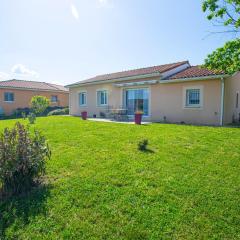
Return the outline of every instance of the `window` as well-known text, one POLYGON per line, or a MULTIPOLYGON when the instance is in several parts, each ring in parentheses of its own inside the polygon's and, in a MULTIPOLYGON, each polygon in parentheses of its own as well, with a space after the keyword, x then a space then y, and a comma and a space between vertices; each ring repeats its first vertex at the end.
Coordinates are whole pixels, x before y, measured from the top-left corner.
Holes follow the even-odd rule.
POLYGON ((5 92, 4 95, 4 101, 7 102, 14 102, 14 93, 9 92, 5 92))
POLYGON ((148 116, 149 114, 149 89, 145 88, 141 88, 139 89, 126 89, 124 95, 125 93, 125 104, 124 104, 126 107, 128 115, 135 115, 133 114, 137 111, 142 111, 145 116, 148 116))
POLYGON ((236 95, 236 108, 238 108, 239 102, 239 92, 237 92, 236 95))
POLYGON ((97 91, 97 105, 100 106, 104 106, 108 104, 108 98, 107 94, 108 95, 106 90, 100 90, 102 91, 97 91))
POLYGON ((199 88, 194 88, 190 89, 186 89, 185 95, 186 93, 185 99, 186 97, 185 106, 186 107, 201 107, 202 103, 201 102, 201 89, 199 88))
POLYGON ((58 96, 51 96, 51 102, 54 103, 58 102, 58 96))
POLYGON ((79 105, 82 106, 86 106, 86 102, 87 98, 86 100, 87 96, 87 93, 85 92, 80 92, 79 95, 79 105))

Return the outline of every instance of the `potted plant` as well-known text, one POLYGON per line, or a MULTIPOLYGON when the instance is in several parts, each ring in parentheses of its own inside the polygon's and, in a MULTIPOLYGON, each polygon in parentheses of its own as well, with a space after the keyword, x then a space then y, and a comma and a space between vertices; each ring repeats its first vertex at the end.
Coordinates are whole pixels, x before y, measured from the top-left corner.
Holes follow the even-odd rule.
POLYGON ((136 111, 135 114, 135 124, 141 125, 143 112, 141 111, 136 111))
POLYGON ((82 113, 81 111, 81 116, 83 120, 87 120, 87 111, 83 111, 82 113))

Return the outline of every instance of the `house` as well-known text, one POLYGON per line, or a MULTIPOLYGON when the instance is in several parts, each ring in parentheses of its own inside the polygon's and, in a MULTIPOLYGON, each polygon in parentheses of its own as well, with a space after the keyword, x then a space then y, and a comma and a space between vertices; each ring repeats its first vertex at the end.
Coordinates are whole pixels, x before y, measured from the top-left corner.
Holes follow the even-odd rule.
POLYGON ((44 96, 50 99, 50 106, 54 106, 65 107, 69 105, 69 93, 68 89, 62 86, 43 82, 31 81, 21 80, 11 79, 13 80, 0 81, 0 113, 5 113, 3 114, 9 115, 13 113, 18 108, 27 108, 30 106, 30 102, 32 97, 38 95, 44 96))
POLYGON ((110 108, 108 107, 126 109, 129 117, 132 118, 136 110, 140 110, 144 113, 143 118, 147 121, 151 121, 158 122, 163 121, 167 122, 180 123, 216 125, 222 125, 225 123, 231 123, 233 120, 238 121, 240 118, 239 94, 240 90, 240 73, 230 76, 222 72, 210 70, 197 66, 191 66, 188 61, 181 62, 150 67, 102 75, 68 85, 70 96, 70 115, 81 115, 81 111, 87 111, 88 116, 100 116, 110 108))

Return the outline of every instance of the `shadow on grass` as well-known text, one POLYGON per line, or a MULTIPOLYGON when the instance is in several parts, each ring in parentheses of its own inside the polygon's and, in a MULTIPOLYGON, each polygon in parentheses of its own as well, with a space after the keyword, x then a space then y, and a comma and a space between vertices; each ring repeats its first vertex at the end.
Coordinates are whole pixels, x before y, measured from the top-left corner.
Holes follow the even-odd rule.
POLYGON ((151 154, 155 153, 155 151, 150 149, 147 149, 143 150, 138 150, 143 153, 151 154))
POLYGON ((46 199, 50 196, 50 192, 51 186, 49 185, 41 185, 34 188, 29 192, 24 194, 24 195, 12 197, 4 200, 0 199, 0 239, 5 239, 6 229, 14 223, 20 223, 26 226, 29 222, 29 218, 42 214, 45 215, 46 213, 46 206, 45 208, 46 199))

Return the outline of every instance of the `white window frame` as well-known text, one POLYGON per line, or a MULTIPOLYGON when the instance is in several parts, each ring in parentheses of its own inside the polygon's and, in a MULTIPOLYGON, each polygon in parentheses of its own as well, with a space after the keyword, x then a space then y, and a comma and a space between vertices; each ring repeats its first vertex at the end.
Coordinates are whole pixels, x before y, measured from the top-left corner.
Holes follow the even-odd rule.
POLYGON ((108 106, 108 90, 106 89, 98 89, 96 92, 96 104, 99 108, 100 107, 108 106), (101 92, 106 92, 106 103, 104 104, 102 104, 98 102, 98 93, 101 92))
MULTIPOLYGON (((149 86, 146 86, 142 87, 137 87, 139 88, 133 87, 123 88, 122 91, 122 98, 121 102, 124 104, 122 104, 126 109, 126 102, 125 95, 127 90, 135 90, 144 89, 148 90, 148 98, 149 96, 148 103, 148 115, 144 115, 141 117, 145 118, 149 118, 151 115, 151 87, 149 86)), ((134 116, 135 115, 128 115, 129 118, 130 116, 130 118, 134 116)))
POLYGON ((86 107, 87 105, 87 91, 81 91, 79 92, 78 93, 78 103, 80 107, 86 107), (85 103, 83 104, 81 104, 80 99, 81 101, 81 96, 80 98, 81 94, 85 94, 85 103))
POLYGON ((202 109, 203 105, 203 86, 191 86, 187 87, 184 87, 183 90, 183 108, 186 109, 202 109), (199 94, 200 99, 198 100, 200 100, 199 104, 187 104, 187 91, 191 90, 195 90, 198 89, 200 93, 199 94))
POLYGON ((4 92, 4 97, 3 95, 4 99, 4 102, 11 103, 13 103, 15 100, 15 96, 14 92, 8 92, 4 92), (5 100, 5 95, 6 93, 9 94, 13 94, 13 101, 11 101, 5 100))

